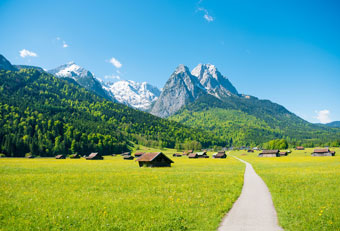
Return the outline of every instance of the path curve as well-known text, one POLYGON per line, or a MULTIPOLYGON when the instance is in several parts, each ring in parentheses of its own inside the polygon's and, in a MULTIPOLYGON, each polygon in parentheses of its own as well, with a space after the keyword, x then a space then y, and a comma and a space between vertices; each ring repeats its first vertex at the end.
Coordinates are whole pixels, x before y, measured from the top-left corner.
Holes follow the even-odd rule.
POLYGON ((274 207, 270 193, 265 183, 257 174, 250 163, 233 156, 233 157, 246 164, 246 167, 244 175, 244 183, 241 194, 229 212, 224 218, 218 230, 219 231, 270 231, 283 230, 278 224, 276 211, 274 207))

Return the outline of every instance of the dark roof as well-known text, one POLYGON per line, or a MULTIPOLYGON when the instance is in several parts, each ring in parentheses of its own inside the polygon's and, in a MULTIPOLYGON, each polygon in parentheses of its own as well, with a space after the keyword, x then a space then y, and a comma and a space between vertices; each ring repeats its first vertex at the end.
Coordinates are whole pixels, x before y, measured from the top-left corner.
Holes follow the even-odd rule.
POLYGON ((275 154, 279 153, 279 150, 263 150, 261 154, 275 154))
POLYGON ((137 156, 141 156, 145 153, 143 152, 138 152, 133 155, 137 156))
POLYGON ((158 152, 156 153, 146 153, 144 154, 135 161, 137 161, 150 162, 154 160, 157 156, 162 155, 168 159, 171 163, 175 163, 173 161, 164 154, 162 152, 158 152))
POLYGON ((314 149, 314 153, 327 153, 331 151, 327 148, 323 148, 321 149, 314 149))

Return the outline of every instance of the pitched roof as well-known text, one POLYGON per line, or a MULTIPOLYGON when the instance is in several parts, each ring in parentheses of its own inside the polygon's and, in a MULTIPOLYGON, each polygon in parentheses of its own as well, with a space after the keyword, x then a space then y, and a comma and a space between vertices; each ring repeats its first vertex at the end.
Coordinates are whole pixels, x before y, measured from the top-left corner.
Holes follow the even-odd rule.
POLYGON ((157 156, 162 155, 168 159, 170 161, 172 162, 170 163, 174 163, 173 161, 164 154, 162 152, 159 152, 155 153, 145 153, 135 161, 141 161, 150 162, 154 160, 157 156))
POLYGON ((97 153, 92 153, 87 157, 89 158, 93 158, 97 156, 99 154, 97 153))
POLYGON ((263 150, 261 154, 275 154, 279 153, 279 150, 263 150))
POLYGON ((200 155, 206 155, 206 152, 198 152, 195 154, 200 155))
POLYGON ((327 148, 323 148, 321 149, 314 149, 314 153, 327 153, 331 151, 327 148))
POLYGON ((283 151, 279 152, 280 155, 284 155, 288 153, 287 151, 283 151))
POLYGON ((198 155, 195 153, 191 153, 187 156, 190 157, 196 157, 198 155))
POLYGON ((227 154, 224 153, 226 152, 219 152, 214 156, 217 157, 221 157, 227 154))

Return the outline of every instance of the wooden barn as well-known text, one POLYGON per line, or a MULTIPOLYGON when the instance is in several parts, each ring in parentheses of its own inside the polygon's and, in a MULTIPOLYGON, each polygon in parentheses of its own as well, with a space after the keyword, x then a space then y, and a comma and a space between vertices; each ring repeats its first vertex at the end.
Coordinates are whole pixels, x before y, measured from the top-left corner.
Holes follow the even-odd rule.
POLYGON ((297 145, 296 150, 303 150, 306 149, 302 146, 298 146, 297 145))
POLYGON ((288 156, 288 152, 286 151, 281 151, 279 152, 280 156, 288 156))
POLYGON ((104 159, 100 154, 96 153, 91 153, 87 158, 86 156, 86 160, 103 160, 104 159))
POLYGON ((179 153, 175 153, 174 152, 173 157, 181 157, 183 155, 179 153))
POLYGON ((227 156, 225 153, 225 151, 219 151, 219 152, 214 154, 213 157, 214 158, 226 158, 227 156))
POLYGON ((323 148, 321 149, 314 149, 314 153, 313 151, 312 156, 335 156, 335 151, 331 151, 327 148, 323 148))
POLYGON ((137 159, 136 161, 138 161, 140 167, 171 167, 171 163, 175 163, 173 161, 164 154, 162 152, 159 152, 155 153, 146 153, 137 159))
POLYGON ((198 158, 209 158, 209 155, 208 157, 207 152, 198 152, 196 153, 198 158))
POLYGON ((183 155, 189 155, 189 154, 194 152, 194 150, 185 150, 187 151, 183 151, 183 155))
POLYGON ((188 158, 198 158, 198 157, 197 153, 190 153, 189 155, 188 153, 188 158))
POLYGON ((141 157, 144 153, 145 152, 138 152, 134 154, 136 158, 137 158, 141 157))
POLYGON ((66 159, 66 156, 64 155, 58 155, 54 158, 59 159, 66 159))
POLYGON ((69 157, 72 159, 78 159, 82 157, 78 154, 71 154, 69 157))
POLYGON ((257 156, 260 157, 280 157, 279 150, 264 150, 257 156))
POLYGON ((130 155, 124 155, 123 159, 126 160, 133 160, 134 158, 134 156, 130 155))

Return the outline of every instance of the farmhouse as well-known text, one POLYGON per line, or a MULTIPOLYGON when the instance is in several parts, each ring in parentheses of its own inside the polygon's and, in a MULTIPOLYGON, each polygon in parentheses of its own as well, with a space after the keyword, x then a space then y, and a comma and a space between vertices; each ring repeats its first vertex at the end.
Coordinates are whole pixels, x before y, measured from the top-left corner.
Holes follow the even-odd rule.
POLYGON ((324 149, 314 149, 314 153, 313 151, 312 156, 333 156, 335 155, 335 151, 331 151, 327 148, 322 148, 324 149))
POLYGON ((96 153, 91 153, 87 158, 86 156, 86 160, 103 160, 104 159, 100 154, 96 153))
POLYGON ((198 152, 196 153, 198 158, 209 158, 209 157, 206 152, 198 152))
POLYGON ((170 159, 167 156, 161 152, 157 152, 159 153, 146 153, 137 159, 136 161, 138 161, 140 167, 171 167, 171 163, 175 163, 170 159))
POLYGON ((286 151, 281 151, 279 152, 280 156, 288 156, 288 152, 286 151))
POLYGON ((296 150, 304 150, 304 147, 302 146, 298 146, 297 145, 296 150))
POLYGON ((135 152, 135 157, 137 158, 143 155, 145 153, 141 152, 137 152, 136 154, 135 152))
POLYGON ((198 158, 198 157, 197 153, 190 153, 189 155, 188 153, 188 158, 198 158))
POLYGON ((123 159, 126 160, 133 160, 134 158, 134 156, 128 155, 124 155, 123 159))
POLYGON ((64 155, 58 155, 54 158, 59 159, 66 159, 66 156, 64 155))
POLYGON ((257 156, 260 157, 280 157, 279 150, 264 150, 257 156))
POLYGON ((219 151, 219 152, 214 154, 213 157, 214 158, 226 158, 227 156, 225 153, 225 151, 219 151))

